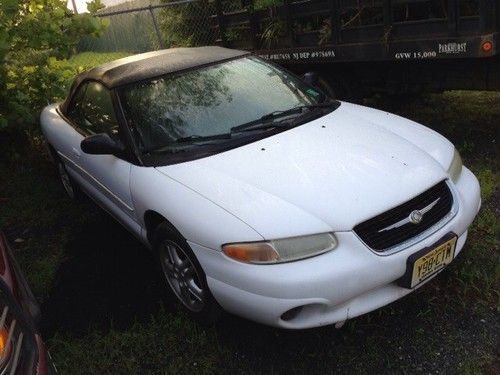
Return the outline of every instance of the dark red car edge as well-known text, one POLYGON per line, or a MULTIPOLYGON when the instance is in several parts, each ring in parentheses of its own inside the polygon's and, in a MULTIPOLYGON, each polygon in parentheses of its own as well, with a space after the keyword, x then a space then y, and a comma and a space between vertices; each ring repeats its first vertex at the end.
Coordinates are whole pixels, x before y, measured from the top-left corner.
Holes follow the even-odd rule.
POLYGON ((40 309, 16 261, 3 233, 0 230, 0 374, 16 374, 29 375, 34 374, 38 375, 55 374, 56 370, 39 332, 37 325, 40 319, 40 309))

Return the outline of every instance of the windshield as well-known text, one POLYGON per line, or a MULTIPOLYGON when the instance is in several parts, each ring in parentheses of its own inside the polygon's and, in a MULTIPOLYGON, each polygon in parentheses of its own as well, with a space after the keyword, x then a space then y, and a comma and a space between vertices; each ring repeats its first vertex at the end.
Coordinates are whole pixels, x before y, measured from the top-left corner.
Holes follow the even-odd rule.
MULTIPOLYGON (((311 107, 325 100, 321 93, 290 74, 256 57, 246 57, 175 75, 164 77, 131 85, 121 91, 121 99, 129 124, 134 130, 142 151, 151 152, 164 149, 170 145, 177 143, 189 144, 204 139, 209 139, 213 142, 235 137, 231 131, 241 125, 282 115, 296 115, 295 111, 282 113, 294 107, 311 107)), ((245 133, 240 132, 237 137, 244 137, 245 133)), ((261 127, 259 131, 265 133, 266 129, 261 127)))

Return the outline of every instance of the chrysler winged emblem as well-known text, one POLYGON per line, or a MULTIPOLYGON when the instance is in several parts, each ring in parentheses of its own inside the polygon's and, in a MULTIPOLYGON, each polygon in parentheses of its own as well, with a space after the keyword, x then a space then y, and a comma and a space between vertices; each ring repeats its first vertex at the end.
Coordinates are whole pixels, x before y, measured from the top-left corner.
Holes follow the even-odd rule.
POLYGON ((401 220, 389 226, 378 231, 379 233, 400 227, 406 224, 411 223, 416 225, 420 223, 423 219, 424 215, 434 207, 438 202, 442 198, 438 198, 425 207, 419 210, 412 211, 408 217, 401 220))

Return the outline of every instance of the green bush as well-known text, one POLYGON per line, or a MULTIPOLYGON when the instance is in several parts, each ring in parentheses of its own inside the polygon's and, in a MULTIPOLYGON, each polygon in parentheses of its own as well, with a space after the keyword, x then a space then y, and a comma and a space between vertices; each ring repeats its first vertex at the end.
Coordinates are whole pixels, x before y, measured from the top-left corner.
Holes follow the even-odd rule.
POLYGON ((30 128, 36 123, 39 110, 50 101, 56 101, 61 99, 64 95, 67 84, 76 73, 75 69, 62 61, 57 60, 55 57, 49 57, 42 63, 36 64, 9 64, 7 71, 6 93, 8 96, 8 112, 4 114, 6 121, 3 126, 25 129, 30 128))
POLYGON ((69 81, 78 70, 65 60, 74 50, 75 46, 84 35, 98 36, 106 26, 106 21, 100 20, 88 13, 77 15, 67 9, 65 0, 1 0, 0 5, 0 130, 31 130, 35 128, 40 110, 49 102, 61 99, 69 81))
POLYGON ((37 56, 32 50, 30 57, 16 64, 11 64, 7 72, 7 80, 6 91, 12 95, 10 99, 11 111, 8 115, 10 125, 23 130, 31 130, 32 126, 37 123, 37 118, 41 109, 49 103, 60 101, 64 99, 75 76, 80 73, 97 65, 126 56, 128 53, 92 53, 88 52, 76 55, 69 59, 60 60, 54 57, 37 56))

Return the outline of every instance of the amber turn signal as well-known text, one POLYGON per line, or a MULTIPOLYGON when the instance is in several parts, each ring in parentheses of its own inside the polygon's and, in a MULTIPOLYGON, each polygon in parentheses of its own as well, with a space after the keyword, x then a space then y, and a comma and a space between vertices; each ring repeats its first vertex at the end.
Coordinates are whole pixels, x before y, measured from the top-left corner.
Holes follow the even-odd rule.
POLYGON ((6 354, 8 341, 8 337, 9 335, 7 330, 3 327, 1 328, 0 329, 0 360, 3 360, 6 354))
POLYGON ((264 242, 260 242, 258 243, 246 243, 232 244, 224 245, 222 249, 225 254, 229 257, 242 262, 249 263, 273 263, 279 260, 279 256, 275 249, 268 243, 264 242))

